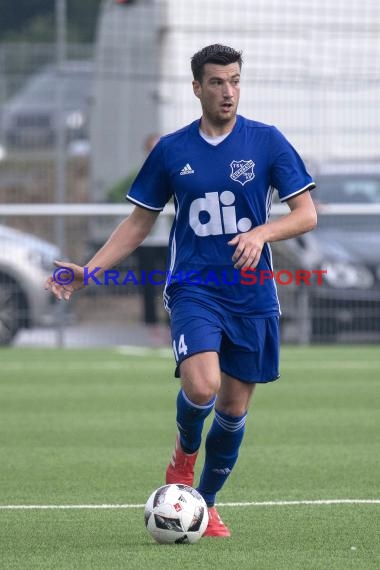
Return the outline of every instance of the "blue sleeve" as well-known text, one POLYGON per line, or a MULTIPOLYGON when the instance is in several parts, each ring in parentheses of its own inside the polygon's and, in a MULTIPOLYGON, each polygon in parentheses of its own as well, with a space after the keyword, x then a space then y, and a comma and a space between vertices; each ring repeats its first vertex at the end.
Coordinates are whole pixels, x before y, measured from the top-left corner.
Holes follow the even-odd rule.
POLYGON ((126 196, 126 199, 138 205, 154 211, 162 211, 172 194, 168 177, 165 167, 163 144, 161 139, 153 149, 146 159, 142 167, 132 185, 130 190, 126 196))
POLYGON ((294 148, 280 132, 274 127, 271 128, 271 137, 270 154, 271 158, 270 179, 270 184, 277 189, 281 203, 315 187, 315 183, 307 171, 301 158, 294 148))

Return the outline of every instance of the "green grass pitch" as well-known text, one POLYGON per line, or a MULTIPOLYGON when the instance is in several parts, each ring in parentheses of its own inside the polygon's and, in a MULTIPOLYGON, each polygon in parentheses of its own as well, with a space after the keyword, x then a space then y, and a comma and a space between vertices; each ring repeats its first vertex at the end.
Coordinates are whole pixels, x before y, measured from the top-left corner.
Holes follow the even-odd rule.
POLYGON ((161 352, 122 353, 116 350, 60 350, 2 349, 0 355, 0 569, 188 569, 221 568, 295 570, 380 569, 380 357, 378 347, 339 347, 283 348, 280 381, 258 388, 251 407, 246 434, 238 464, 219 497, 220 513, 233 532, 230 539, 203 539, 196 545, 163 546, 155 544, 144 528, 142 507, 151 492, 161 484, 175 438, 174 404, 179 382, 173 379, 173 360, 161 352), (378 503, 309 504, 281 505, 279 501, 324 500, 333 499, 371 499, 378 503), (8 508, 28 505, 73 507, 62 509, 8 508), (77 508, 88 505, 124 505, 124 508, 77 508), (272 501, 276 504, 233 506, 236 502, 259 503, 272 501))

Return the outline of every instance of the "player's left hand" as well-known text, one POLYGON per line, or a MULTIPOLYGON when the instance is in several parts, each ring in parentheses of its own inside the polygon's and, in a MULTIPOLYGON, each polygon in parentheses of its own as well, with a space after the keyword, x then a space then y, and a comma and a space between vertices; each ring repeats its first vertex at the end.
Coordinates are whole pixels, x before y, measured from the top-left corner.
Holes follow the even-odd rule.
POLYGON ((235 269, 240 269, 244 267, 248 267, 255 268, 259 262, 262 250, 265 242, 258 227, 250 231, 236 235, 233 239, 228 242, 228 245, 236 246, 232 259, 235 269))

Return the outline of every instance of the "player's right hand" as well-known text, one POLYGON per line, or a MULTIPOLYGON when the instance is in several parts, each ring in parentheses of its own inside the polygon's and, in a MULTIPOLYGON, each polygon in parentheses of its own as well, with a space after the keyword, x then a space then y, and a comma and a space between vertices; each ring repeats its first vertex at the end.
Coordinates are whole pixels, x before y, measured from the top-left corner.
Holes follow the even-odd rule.
POLYGON ((73 263, 67 262, 55 261, 54 263, 57 268, 53 273, 46 281, 44 286, 46 290, 50 290, 58 300, 64 300, 69 301, 74 292, 84 287, 84 268, 73 263))

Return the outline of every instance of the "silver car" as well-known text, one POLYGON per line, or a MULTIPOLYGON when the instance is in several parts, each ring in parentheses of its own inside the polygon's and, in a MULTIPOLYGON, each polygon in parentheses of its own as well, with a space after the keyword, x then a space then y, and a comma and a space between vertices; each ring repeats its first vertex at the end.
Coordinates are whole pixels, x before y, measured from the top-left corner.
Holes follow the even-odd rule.
MULTIPOLYGON (((294 288, 288 287, 280 287, 279 294, 283 296, 283 323, 292 320, 299 323, 310 319, 309 339, 316 342, 349 341, 368 341, 378 340, 380 336, 380 228, 378 212, 380 205, 380 166, 375 162, 350 161, 346 162, 322 164, 315 168, 314 177, 317 187, 312 193, 319 212, 317 229, 294 239, 273 244, 273 255, 276 269, 291 269, 322 270, 326 272, 318 286, 315 278, 311 287, 302 285, 294 288), (324 207, 333 205, 343 208, 340 214, 323 215, 324 207)), ((298 326, 301 333, 305 341, 305 330, 298 326)))
POLYGON ((67 144, 80 140, 88 140, 89 134, 89 117, 91 97, 92 74, 93 70, 91 62, 84 60, 66 61, 59 73, 56 66, 50 65, 30 78, 23 88, 3 105, 2 121, 3 136, 6 147, 27 148, 45 148, 54 143, 57 130, 58 87, 62 92, 62 112, 60 118, 62 120, 67 144))
POLYGON ((60 258, 60 251, 56 246, 33 235, 0 225, 0 345, 10 344, 19 330, 24 327, 28 328, 52 324, 54 317, 53 305, 55 302, 52 295, 48 294, 43 287, 44 280, 52 273, 54 259, 60 258))

